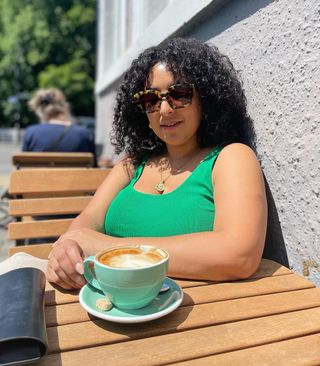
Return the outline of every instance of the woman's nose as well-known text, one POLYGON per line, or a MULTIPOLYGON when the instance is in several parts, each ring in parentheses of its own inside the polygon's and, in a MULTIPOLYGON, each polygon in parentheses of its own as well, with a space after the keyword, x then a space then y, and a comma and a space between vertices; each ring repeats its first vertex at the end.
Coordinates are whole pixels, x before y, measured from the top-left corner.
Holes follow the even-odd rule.
POLYGON ((160 107, 160 114, 163 115, 167 115, 172 113, 173 111, 173 109, 167 99, 163 99, 161 102, 160 107))

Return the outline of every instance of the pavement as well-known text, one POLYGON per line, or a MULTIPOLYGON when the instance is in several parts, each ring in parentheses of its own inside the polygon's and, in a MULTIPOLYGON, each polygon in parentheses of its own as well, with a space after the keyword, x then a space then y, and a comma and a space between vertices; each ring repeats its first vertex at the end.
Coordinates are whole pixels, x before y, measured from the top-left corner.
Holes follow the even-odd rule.
MULTIPOLYGON (((13 153, 20 151, 20 144, 16 144, 3 142, 0 141, 0 196, 8 189, 9 184, 9 180, 10 174, 13 168, 11 160, 11 157, 13 153)), ((1 225, 0 228, 0 262, 7 258, 8 254, 8 250, 10 247, 15 245, 15 242, 7 239, 7 229, 1 225)), ((0 204, 0 223, 4 222, 5 224, 8 220, 6 219, 7 213, 6 214, 7 207, 3 200, 0 204)))

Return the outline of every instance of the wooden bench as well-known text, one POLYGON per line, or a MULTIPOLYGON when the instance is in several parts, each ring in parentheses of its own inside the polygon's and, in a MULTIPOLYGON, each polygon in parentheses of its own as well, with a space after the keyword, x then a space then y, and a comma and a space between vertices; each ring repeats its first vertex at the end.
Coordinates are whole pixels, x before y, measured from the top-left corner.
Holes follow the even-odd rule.
POLYGON ((94 167, 94 156, 92 153, 78 152, 17 152, 12 157, 12 161, 17 169, 23 168, 38 167, 94 167))
POLYGON ((86 206, 90 200, 92 195, 108 174, 111 169, 82 168, 66 169, 50 168, 46 169, 40 168, 35 169, 26 169, 13 171, 10 176, 9 193, 14 198, 9 200, 9 215, 15 217, 19 221, 8 224, 8 237, 12 240, 17 240, 20 245, 22 240, 26 245, 32 239, 52 238, 52 242, 67 230, 71 222, 73 217, 80 213, 86 206), (61 216, 70 215, 67 219, 61 216))

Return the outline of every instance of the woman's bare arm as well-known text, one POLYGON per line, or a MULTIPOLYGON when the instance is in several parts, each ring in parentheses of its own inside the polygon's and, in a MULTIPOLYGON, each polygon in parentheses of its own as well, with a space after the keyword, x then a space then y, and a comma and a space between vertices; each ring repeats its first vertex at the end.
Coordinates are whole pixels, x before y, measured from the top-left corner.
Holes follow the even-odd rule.
POLYGON ((94 240, 89 238, 86 247, 82 246, 72 237, 71 233, 89 231, 93 233, 95 237, 99 234, 104 237, 102 233, 105 215, 110 204, 119 191, 128 184, 131 178, 133 168, 127 160, 122 160, 113 168, 81 214, 74 219, 66 233, 60 237, 54 245, 49 256, 49 260, 47 270, 47 279, 58 284, 64 288, 74 288, 81 287, 85 282, 82 275, 83 271, 83 258, 87 256, 92 249, 89 244, 94 240))

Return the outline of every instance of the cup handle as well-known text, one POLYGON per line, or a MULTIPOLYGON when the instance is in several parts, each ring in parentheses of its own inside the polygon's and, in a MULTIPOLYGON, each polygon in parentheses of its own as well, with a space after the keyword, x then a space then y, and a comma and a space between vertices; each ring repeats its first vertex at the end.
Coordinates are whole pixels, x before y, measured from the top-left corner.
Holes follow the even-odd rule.
POLYGON ((88 256, 84 261, 84 276, 87 282, 92 286, 98 289, 100 289, 100 286, 96 278, 94 268, 94 256, 88 256))

